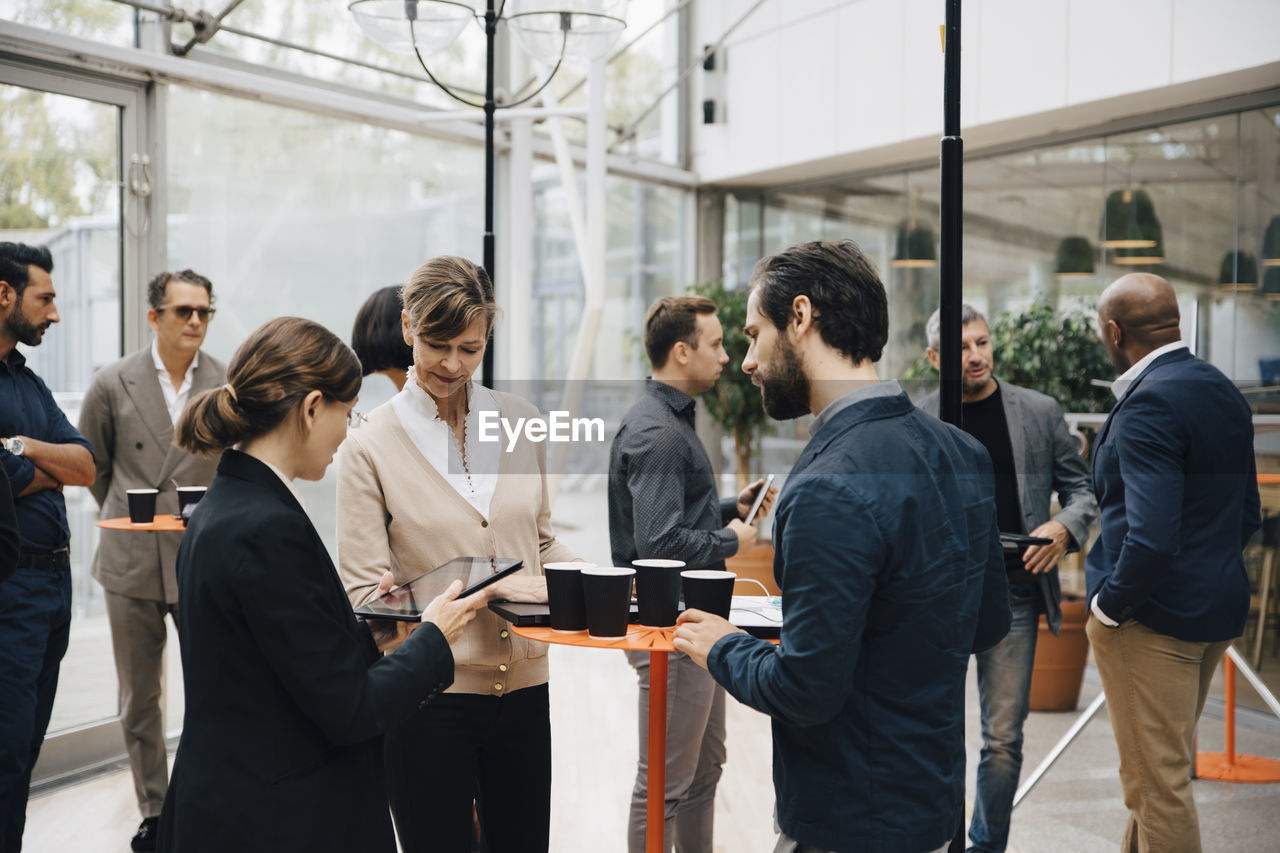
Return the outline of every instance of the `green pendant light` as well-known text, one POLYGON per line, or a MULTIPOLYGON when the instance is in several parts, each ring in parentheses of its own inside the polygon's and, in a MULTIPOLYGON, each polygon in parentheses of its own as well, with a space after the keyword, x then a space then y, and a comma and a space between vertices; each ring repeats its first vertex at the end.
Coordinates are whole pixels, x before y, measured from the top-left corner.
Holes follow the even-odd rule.
POLYGON ((1258 268, 1256 260, 1251 253, 1244 251, 1227 252, 1223 257, 1220 265, 1219 282, 1223 290, 1252 291, 1257 288, 1258 278, 1258 268))
POLYGON ((1055 254, 1055 275, 1060 279, 1092 277, 1095 271, 1095 251, 1088 239, 1082 236, 1065 237, 1059 244, 1055 254))
POLYGON ((892 266, 900 268, 923 268, 935 266, 937 262, 934 234, 929 226, 914 219, 904 219, 897 225, 894 254, 891 262, 892 266))
POLYGON ((1272 218, 1264 235, 1262 247, 1262 266, 1267 267, 1280 267, 1280 214, 1272 218))
POLYGON ((1102 246, 1111 251, 1113 262, 1118 265, 1133 266, 1158 264, 1163 262, 1164 256, 1162 229, 1149 194, 1143 189, 1122 189, 1111 192, 1106 201, 1102 231, 1102 246))
POLYGON ((1275 266, 1266 270, 1263 280, 1262 289, 1262 293, 1268 301, 1280 301, 1280 266, 1275 266))

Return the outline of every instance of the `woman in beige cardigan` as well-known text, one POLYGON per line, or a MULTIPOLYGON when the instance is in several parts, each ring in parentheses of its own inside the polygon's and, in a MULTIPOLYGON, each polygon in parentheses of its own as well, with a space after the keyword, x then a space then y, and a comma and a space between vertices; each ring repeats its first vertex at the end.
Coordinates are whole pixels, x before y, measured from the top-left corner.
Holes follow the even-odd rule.
MULTIPOLYGON (((517 557, 525 564, 520 573, 502 582, 504 597, 545 601, 542 563, 576 559, 552 534, 543 444, 479 442, 479 413, 492 410, 508 420, 540 416, 533 405, 515 396, 486 389, 470 380, 481 362, 497 309, 485 270, 460 257, 436 257, 418 268, 404 289, 403 333, 414 352, 410 380, 398 396, 371 412, 367 426, 351 433, 341 452, 338 491, 338 565, 351 601, 358 605, 376 595, 381 573, 389 569, 399 584, 459 556, 517 557)), ((472 802, 476 805, 489 853, 545 852, 548 848, 551 758, 546 646, 519 638, 493 613, 482 610, 454 646, 454 685, 385 737, 388 790, 400 840, 406 852, 463 853, 470 850, 472 802)))

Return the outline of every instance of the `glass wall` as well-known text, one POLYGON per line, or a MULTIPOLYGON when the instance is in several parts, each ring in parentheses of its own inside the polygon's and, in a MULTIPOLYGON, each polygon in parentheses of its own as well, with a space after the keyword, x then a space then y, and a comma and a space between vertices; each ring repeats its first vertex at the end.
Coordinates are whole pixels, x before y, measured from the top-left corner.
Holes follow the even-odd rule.
MULTIPOLYGON (((1057 319, 1071 314, 1091 324, 1097 298, 1106 285, 1127 272, 1150 271, 1171 281, 1180 302, 1183 340, 1237 383, 1255 411, 1255 444, 1260 472, 1280 472, 1280 231, 1280 107, 1267 107, 993 156, 968 158, 964 173, 963 296, 996 324, 1039 305, 1049 305, 1057 319)), ((936 374, 922 362, 925 321, 938 302, 939 173, 935 167, 838 179, 815 185, 739 194, 728 199, 724 268, 727 281, 745 284, 755 259, 802 240, 853 238, 876 263, 888 289, 891 339, 879 368, 882 377, 902 379, 917 398, 936 386, 936 374)), ((1095 343, 1079 347, 1093 353, 1089 369, 1069 377, 1075 404, 1064 404, 1069 422, 1081 428, 1100 425, 1112 401, 1107 386, 1115 374, 1095 343)), ((1036 376, 1021 383, 1063 398, 1064 373, 1082 370, 1055 357, 1013 351, 1004 363, 997 352, 996 373, 1036 376)), ((1277 691, 1276 603, 1259 620, 1260 595, 1254 595, 1243 647, 1253 651, 1260 620, 1272 626, 1262 645, 1262 674, 1277 691)), ((796 424, 764 439, 766 471, 786 471, 808 437, 796 424)), ((1260 593, 1265 553, 1258 536, 1246 553, 1246 568, 1255 591, 1260 593)), ((1240 687, 1240 701, 1260 707, 1262 702, 1247 686, 1240 687)), ((1264 511, 1273 527, 1280 508, 1264 496, 1264 511)))
MULTIPOLYGON (((483 162, 480 149, 187 88, 171 88, 168 117, 168 267, 191 267, 214 282, 218 311, 205 344, 208 351, 227 361, 247 334, 269 318, 298 314, 318 321, 348 340, 356 311, 371 292, 386 285, 401 284, 422 260, 441 253, 481 258, 483 162)), ((332 481, 302 486, 315 524, 332 547, 334 510, 332 481)), ((360 404, 365 411, 389 398, 394 388, 384 378, 371 377, 360 404)))
MULTIPOLYGON (((54 261, 53 277, 61 320, 36 347, 22 347, 30 367, 45 381, 71 423, 77 423, 81 399, 96 369, 118 357, 121 338, 120 307, 121 242, 120 219, 120 107, 0 83, 0 196, 0 240, 49 245, 54 261)), ((115 672, 111 662, 108 629, 100 586, 89 576, 96 540, 97 507, 87 488, 67 487, 65 497, 72 538, 73 620, 69 650, 63 664, 64 677, 89 686, 88 690, 59 692, 48 731, 56 732, 114 717, 117 712, 115 672)))

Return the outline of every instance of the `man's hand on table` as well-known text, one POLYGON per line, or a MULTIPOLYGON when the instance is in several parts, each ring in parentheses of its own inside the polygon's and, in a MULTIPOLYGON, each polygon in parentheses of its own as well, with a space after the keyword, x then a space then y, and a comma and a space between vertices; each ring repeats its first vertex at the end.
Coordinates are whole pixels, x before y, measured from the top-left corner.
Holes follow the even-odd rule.
POLYGON ((721 617, 696 609, 691 609, 683 612, 678 619, 674 634, 673 644, 676 650, 686 654, 700 666, 706 669, 708 656, 715 643, 730 633, 746 633, 721 617))

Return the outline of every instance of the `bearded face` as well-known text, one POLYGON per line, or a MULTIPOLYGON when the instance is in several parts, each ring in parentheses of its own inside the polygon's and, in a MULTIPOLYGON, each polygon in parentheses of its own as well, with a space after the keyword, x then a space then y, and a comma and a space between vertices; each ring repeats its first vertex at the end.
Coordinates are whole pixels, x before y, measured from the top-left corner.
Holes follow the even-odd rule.
POLYGON ((775 420, 788 420, 810 413, 810 382, 803 369, 802 359, 783 334, 778 335, 774 352, 768 363, 760 365, 756 372, 757 381, 761 389, 763 406, 767 414, 775 420))
POLYGON ((36 346, 40 343, 45 332, 52 323, 45 322, 38 325, 30 320, 23 311, 24 299, 19 299, 5 321, 5 332, 18 342, 30 346, 36 346))

